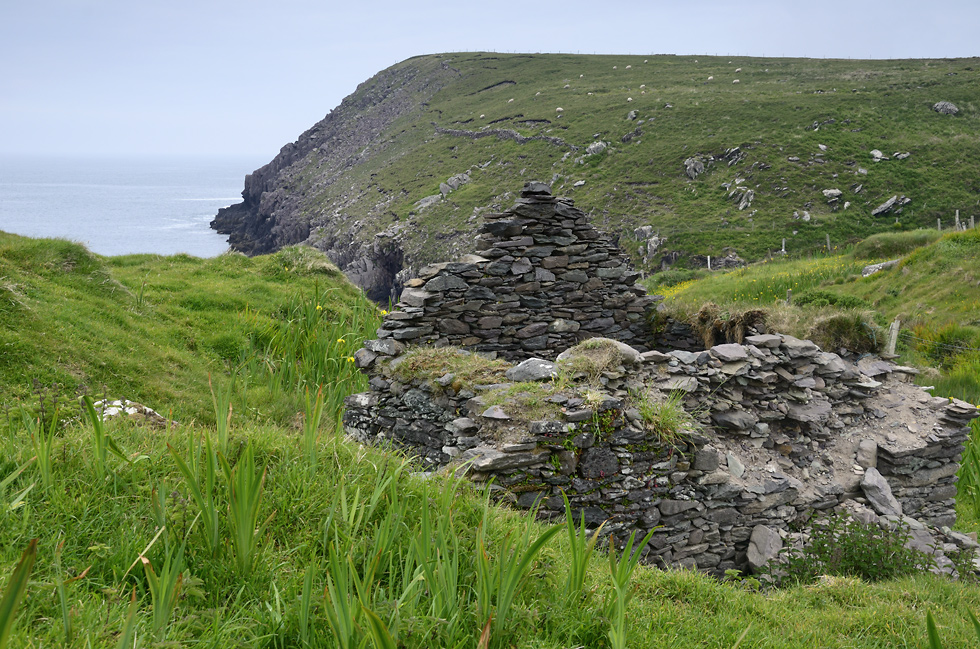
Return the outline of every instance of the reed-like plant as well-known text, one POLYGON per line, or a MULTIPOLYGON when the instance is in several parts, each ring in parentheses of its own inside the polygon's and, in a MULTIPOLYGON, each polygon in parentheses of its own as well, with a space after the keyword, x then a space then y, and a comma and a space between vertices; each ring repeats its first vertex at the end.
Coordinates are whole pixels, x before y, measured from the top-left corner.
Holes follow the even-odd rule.
POLYGON ((21 600, 25 594, 28 586, 30 574, 35 563, 37 551, 37 539, 32 539, 23 553, 0 597, 0 649, 5 649, 14 625, 17 609, 21 600))
POLYGON ((52 453, 55 432, 58 421, 56 409, 46 430, 40 419, 35 420, 23 413, 25 428, 29 433, 37 462, 37 468, 41 478, 41 485, 44 490, 50 489, 53 485, 54 480, 53 476, 52 453))
POLYGON ((187 444, 188 461, 185 461, 171 445, 167 445, 168 449, 185 481, 188 491, 198 508, 203 532, 211 558, 217 558, 221 545, 221 537, 219 523, 219 504, 215 493, 218 461, 209 436, 205 433, 195 442, 193 430, 189 430, 187 444))
POLYGON ((149 559, 143 555, 139 557, 144 569, 151 597, 152 611, 152 630, 159 642, 164 638, 167 626, 172 618, 174 609, 180 596, 183 581, 184 555, 185 547, 183 543, 175 552, 168 548, 159 575, 155 572, 149 559))
POLYGON ((353 571, 349 561, 343 556, 335 544, 331 544, 328 553, 328 572, 326 576, 325 601, 325 611, 327 622, 336 643, 342 649, 355 649, 361 646, 361 635, 359 621, 362 615, 362 608, 357 595, 353 571))
POLYGON ((253 446, 249 443, 233 469, 220 451, 217 455, 228 485, 229 513, 228 521, 231 533, 231 542, 235 557, 236 565, 240 575, 245 576, 250 573, 259 548, 259 540, 274 516, 274 511, 263 523, 259 519, 267 468, 263 468, 261 474, 256 474, 253 446))
POLYGON ((133 649, 136 645, 136 636, 135 631, 136 627, 138 604, 136 594, 136 589, 134 586, 132 592, 128 609, 128 613, 116 645, 116 649, 133 649))
POLYGON ((317 449, 318 435, 324 409, 324 398, 322 385, 317 390, 315 397, 311 399, 309 386, 305 391, 305 415, 303 423, 303 438, 304 452, 307 458, 311 470, 316 470, 317 462, 317 449))
POLYGON ((298 614, 299 620, 298 619, 301 643, 303 647, 308 647, 312 646, 312 626, 313 584, 314 576, 319 567, 318 562, 314 560, 309 563, 304 574, 303 585, 300 600, 300 605, 298 614))
POLYGON ((569 566, 565 586, 565 597, 568 602, 580 603, 583 595, 588 566, 592 557, 602 529, 605 525, 604 521, 590 536, 585 526, 584 511, 581 515, 579 525, 576 525, 569 501, 563 490, 562 494, 565 510, 565 529, 567 533, 569 544, 568 558, 569 566))
POLYGON ((503 632, 507 629, 511 610, 519 585, 530 569, 537 555, 548 541, 562 529, 557 526, 548 528, 532 542, 531 537, 535 524, 532 518, 525 526, 522 534, 507 533, 500 543, 495 561, 489 553, 487 540, 488 516, 491 507, 487 501, 482 522, 477 530, 476 584, 477 607, 480 624, 491 620, 491 642, 499 647, 503 632))
POLYGON ((628 605, 633 596, 629 586, 632 575, 636 568, 642 555, 642 551, 652 538, 655 530, 650 530, 647 534, 634 549, 634 545, 636 534, 635 530, 630 536, 621 555, 617 557, 614 538, 610 537, 608 554, 611 580, 613 590, 609 608, 610 628, 608 635, 612 649, 625 649, 627 642, 626 615, 628 605))
POLYGON ((215 388, 210 373, 207 378, 211 394, 216 423, 217 443, 217 450, 223 454, 227 454, 229 433, 233 411, 231 400, 234 392, 235 378, 234 372, 224 389, 215 388))
POLYGON ((28 486, 15 494, 8 501, 6 495, 6 490, 30 465, 36 461, 36 457, 27 461, 2 480, 0 480, 0 512, 13 511, 23 506, 26 497, 37 483, 32 483, 28 486))
POLYGON ((92 425, 92 446, 94 458, 93 465, 96 475, 100 479, 105 478, 107 458, 110 452, 121 460, 129 462, 129 458, 113 439, 108 435, 103 417, 95 408, 92 398, 88 394, 81 397, 84 410, 92 425))

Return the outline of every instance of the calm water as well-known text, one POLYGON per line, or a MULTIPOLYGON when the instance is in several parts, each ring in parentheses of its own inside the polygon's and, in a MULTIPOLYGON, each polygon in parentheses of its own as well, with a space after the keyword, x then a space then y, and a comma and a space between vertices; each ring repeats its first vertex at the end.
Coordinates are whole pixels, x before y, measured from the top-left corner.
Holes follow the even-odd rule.
POLYGON ((209 222, 220 208, 240 201, 245 176, 269 160, 257 157, 189 158, 66 158, 0 157, 0 230, 33 237, 64 238, 83 243, 94 252, 105 255, 140 253, 174 254, 180 252, 200 257, 216 256, 227 249, 226 238, 209 229, 209 222))

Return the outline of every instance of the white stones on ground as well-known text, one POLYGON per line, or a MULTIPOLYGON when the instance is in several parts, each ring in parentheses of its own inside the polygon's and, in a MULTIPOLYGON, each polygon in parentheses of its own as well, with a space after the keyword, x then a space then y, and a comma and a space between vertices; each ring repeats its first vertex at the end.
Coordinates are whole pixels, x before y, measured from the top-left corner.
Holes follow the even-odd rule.
POLYGON ((443 198, 442 194, 435 194, 423 198, 416 202, 415 205, 416 209, 423 209, 429 207, 434 204, 439 202, 443 198))
POLYGON ((960 111, 955 105, 950 102, 946 101, 940 101, 933 105, 933 110, 942 114, 951 115, 955 115, 960 111))
POLYGON ((598 141, 590 144, 586 149, 586 155, 595 155, 600 153, 607 148, 607 144, 602 141, 598 141))
POLYGON ((886 213, 892 210, 895 205, 898 201, 898 195, 895 195, 877 207, 872 211, 872 216, 875 216, 886 213))
POLYGON ((882 160, 886 160, 888 159, 881 151, 877 149, 873 149, 870 154, 874 162, 878 162, 882 160))
POLYGON ((580 180, 573 183, 573 187, 580 187, 585 185, 586 181, 584 180, 580 180))
POLYGON ((888 483, 876 468, 868 468, 861 483, 861 487, 868 501, 879 514, 902 516, 902 506, 895 498, 888 483))
POLYGON ((507 370, 505 374, 506 378, 512 381, 517 382, 547 381, 557 376, 557 372, 555 363, 544 359, 536 358, 530 358, 507 370))
POLYGON ((684 161, 685 171, 686 175, 692 180, 696 179, 699 175, 705 171, 704 163, 698 158, 691 157, 684 161))
POLYGON ((833 201, 839 199, 842 195, 842 191, 838 189, 834 188, 835 189, 828 189, 822 190, 823 195, 829 200, 833 201))
POLYGON ((753 529, 749 541, 746 558, 751 569, 756 572, 760 570, 771 560, 777 557, 783 546, 782 539, 777 531, 765 525, 756 525, 753 529))
POLYGON ((891 268, 897 265, 901 261, 897 259, 865 266, 862 270, 862 276, 867 277, 883 270, 891 268))

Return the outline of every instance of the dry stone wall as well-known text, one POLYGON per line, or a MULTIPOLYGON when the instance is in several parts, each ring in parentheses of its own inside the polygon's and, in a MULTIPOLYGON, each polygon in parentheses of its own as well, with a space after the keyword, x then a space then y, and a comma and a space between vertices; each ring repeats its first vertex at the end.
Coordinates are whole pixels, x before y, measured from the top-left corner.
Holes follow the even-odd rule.
MULTIPOLYGON (((355 357, 370 377, 371 391, 349 397, 344 417, 345 430, 356 440, 400 446, 432 469, 465 465, 474 480, 487 482, 507 500, 547 518, 561 516, 565 493, 576 515, 625 541, 631 532, 655 530, 646 558, 663 566, 694 567, 721 575, 728 569, 757 570, 815 513, 845 506, 864 521, 914 523, 918 544, 942 548, 947 542, 975 548, 974 542, 947 529, 955 520, 955 477, 976 408, 962 401, 934 398, 910 382, 915 370, 872 357, 848 358, 821 350, 814 343, 779 334, 758 334, 707 349, 658 351, 642 330, 644 310, 652 303, 633 287, 634 278, 623 257, 600 237, 591 238, 581 213, 531 184, 514 210, 489 221, 481 244, 483 257, 430 267, 404 294, 399 308, 355 357), (451 344, 509 359, 495 375, 474 382, 438 363, 428 372, 405 373, 398 368, 417 350, 451 344), (676 436, 657 426, 656 408, 675 397, 693 420, 676 436), (562 265, 546 268, 554 276, 538 274, 543 261, 557 257, 562 265), (605 330, 621 340, 597 338, 575 345, 580 339, 605 330), (569 227, 549 226, 560 215, 569 227), (604 350, 603 362, 595 367, 595 354, 604 350)), ((470 352, 446 349, 446 358, 470 352)))
MULTIPOLYGON (((621 340, 643 351, 654 346, 646 315, 656 300, 635 284, 640 275, 633 270, 625 253, 588 223, 587 216, 568 199, 553 197, 544 183, 527 183, 516 205, 504 213, 488 214, 476 240, 477 255, 468 255, 457 261, 425 266, 416 278, 408 281, 396 309, 387 316, 378 334, 378 340, 417 344, 452 345, 516 360, 536 356, 548 358, 586 338, 599 335, 621 340)), ((369 368, 377 353, 367 347, 356 358, 360 367, 369 368)))

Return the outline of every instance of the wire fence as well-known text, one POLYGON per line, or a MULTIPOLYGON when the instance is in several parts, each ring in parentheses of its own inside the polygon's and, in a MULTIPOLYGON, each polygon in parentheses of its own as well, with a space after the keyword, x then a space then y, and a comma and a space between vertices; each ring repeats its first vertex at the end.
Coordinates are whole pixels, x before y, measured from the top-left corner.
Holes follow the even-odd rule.
POLYGON ((913 340, 922 342, 934 347, 938 347, 943 349, 947 349, 963 351, 975 351, 980 352, 980 348, 945 343, 916 336, 909 331, 905 330, 899 332, 899 336, 905 340, 913 340))

